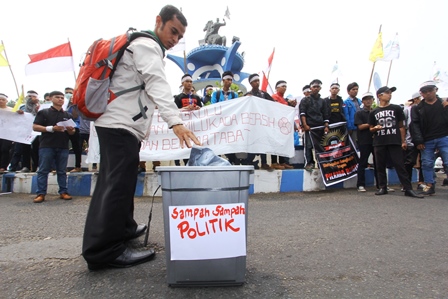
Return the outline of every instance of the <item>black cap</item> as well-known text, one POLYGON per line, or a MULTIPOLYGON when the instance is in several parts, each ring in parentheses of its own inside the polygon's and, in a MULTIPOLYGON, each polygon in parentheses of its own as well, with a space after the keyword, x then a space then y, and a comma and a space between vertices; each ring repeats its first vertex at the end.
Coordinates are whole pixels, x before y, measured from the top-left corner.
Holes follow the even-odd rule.
POLYGON ((377 96, 382 93, 387 92, 385 91, 389 91, 393 92, 396 91, 396 87, 390 87, 390 88, 386 86, 382 86, 384 87, 379 88, 376 93, 377 96))

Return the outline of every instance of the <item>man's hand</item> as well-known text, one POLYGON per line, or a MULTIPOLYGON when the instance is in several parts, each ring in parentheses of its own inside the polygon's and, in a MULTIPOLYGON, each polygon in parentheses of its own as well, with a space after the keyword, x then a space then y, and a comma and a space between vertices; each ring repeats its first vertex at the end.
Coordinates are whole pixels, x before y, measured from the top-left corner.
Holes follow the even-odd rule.
POLYGON ((193 141, 196 145, 200 146, 202 145, 193 132, 192 132, 183 125, 176 125, 172 127, 173 131, 179 139, 181 147, 182 148, 186 147, 185 146, 185 145, 189 148, 193 147, 190 141, 193 141))
POLYGON ((76 131, 74 127, 68 126, 70 127, 66 127, 67 132, 69 135, 73 135, 75 132, 76 131))
POLYGON ((53 132, 64 132, 65 128, 63 126, 59 126, 55 125, 54 127, 53 125, 53 132))
POLYGON ((307 132, 310 131, 311 127, 310 129, 310 126, 307 125, 303 125, 303 130, 307 132))
POLYGON ((407 150, 407 143, 405 142, 403 142, 401 147, 402 147, 403 150, 407 150))
POLYGON ((418 146, 417 144, 417 149, 420 150, 424 150, 425 149, 425 145, 423 144, 419 144, 418 146))

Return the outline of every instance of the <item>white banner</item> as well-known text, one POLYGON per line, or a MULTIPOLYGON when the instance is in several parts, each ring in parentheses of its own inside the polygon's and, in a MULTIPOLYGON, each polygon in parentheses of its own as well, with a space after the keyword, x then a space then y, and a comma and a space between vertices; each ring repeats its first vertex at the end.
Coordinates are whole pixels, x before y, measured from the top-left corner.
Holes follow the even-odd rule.
POLYGON ((31 144, 36 137, 41 134, 38 132, 34 132, 32 128, 35 116, 30 113, 19 114, 15 112, 0 110, 0 138, 13 141, 18 143, 31 144))
MULTIPOLYGON (((190 129, 199 139, 204 147, 211 148, 216 155, 231 153, 265 153, 288 157, 294 157, 294 108, 252 96, 248 96, 207 106, 195 111, 181 112, 182 118, 186 127, 190 129)), ((140 161, 165 161, 189 158, 191 149, 185 148, 181 150, 178 138, 162 119, 156 110, 151 124, 149 138, 143 141, 140 153, 140 161)), ((89 144, 90 148, 98 148, 98 141, 91 131, 89 144)), ((88 163, 100 162, 94 158, 95 150, 89 151, 88 163)))
POLYGON ((199 260, 229 258, 241 256, 246 256, 246 232, 245 223, 246 211, 244 203, 236 204, 199 205, 187 206, 169 206, 169 221, 171 260, 199 260))

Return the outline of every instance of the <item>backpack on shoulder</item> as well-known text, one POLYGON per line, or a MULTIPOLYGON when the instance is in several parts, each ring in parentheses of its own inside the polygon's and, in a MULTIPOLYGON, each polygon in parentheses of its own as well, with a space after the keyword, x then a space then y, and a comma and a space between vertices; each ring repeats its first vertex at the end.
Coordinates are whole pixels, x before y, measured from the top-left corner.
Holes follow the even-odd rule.
POLYGON ((136 32, 134 28, 130 28, 127 32, 108 40, 100 39, 96 40, 88 49, 84 59, 80 66, 80 70, 76 82, 73 94, 73 103, 77 105, 81 115, 84 119, 94 120, 101 116, 105 111, 108 104, 121 95, 130 92, 144 89, 144 84, 113 93, 109 88, 111 80, 119 61, 132 40, 139 37, 147 37, 155 40, 154 36, 145 32, 136 32))

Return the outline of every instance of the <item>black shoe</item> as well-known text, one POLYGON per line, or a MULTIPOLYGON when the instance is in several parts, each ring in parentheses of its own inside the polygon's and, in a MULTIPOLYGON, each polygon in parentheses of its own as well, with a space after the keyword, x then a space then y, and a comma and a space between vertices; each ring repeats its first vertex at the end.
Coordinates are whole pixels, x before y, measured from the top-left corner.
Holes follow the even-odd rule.
POLYGON ((138 237, 142 236, 145 232, 147 228, 147 225, 145 224, 139 224, 136 229, 135 234, 130 237, 129 240, 132 239, 138 238, 138 237))
POLYGON ((383 188, 379 189, 376 193, 375 191, 375 195, 383 195, 388 194, 388 192, 386 188, 383 188))
POLYGON ((448 178, 445 178, 443 181, 442 186, 448 186, 448 178))
POLYGON ((434 185, 430 186, 426 185, 428 186, 424 187, 423 191, 418 194, 425 196, 434 195, 435 193, 435 189, 434 185))
POLYGON ((124 252, 118 257, 113 261, 107 264, 92 264, 88 263, 88 269, 92 271, 99 270, 108 267, 121 268, 125 268, 134 266, 139 264, 144 263, 154 258, 155 254, 154 250, 152 249, 147 250, 143 251, 136 251, 129 248, 126 248, 124 252))
POLYGON ((424 198, 424 196, 418 194, 413 190, 405 190, 404 193, 405 196, 417 198, 424 198))

